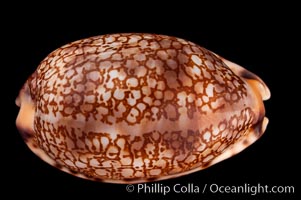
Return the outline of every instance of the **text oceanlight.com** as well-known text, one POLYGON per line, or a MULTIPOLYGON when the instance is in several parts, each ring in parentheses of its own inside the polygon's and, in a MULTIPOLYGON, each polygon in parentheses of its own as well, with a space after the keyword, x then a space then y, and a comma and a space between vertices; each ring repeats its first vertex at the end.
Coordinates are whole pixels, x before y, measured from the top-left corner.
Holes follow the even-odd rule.
POLYGON ((170 193, 182 193, 199 194, 199 193, 203 194, 207 193, 232 194, 248 194, 252 195, 263 194, 269 194, 269 193, 273 194, 282 193, 291 194, 295 192, 294 186, 283 186, 279 185, 275 186, 261 184, 259 183, 254 185, 246 183, 241 185, 221 185, 216 183, 199 185, 194 183, 182 184, 178 183, 173 185, 166 185, 159 183, 148 184, 144 184, 128 185, 126 187, 127 192, 131 192, 147 194, 156 194, 154 193, 166 195, 170 193))

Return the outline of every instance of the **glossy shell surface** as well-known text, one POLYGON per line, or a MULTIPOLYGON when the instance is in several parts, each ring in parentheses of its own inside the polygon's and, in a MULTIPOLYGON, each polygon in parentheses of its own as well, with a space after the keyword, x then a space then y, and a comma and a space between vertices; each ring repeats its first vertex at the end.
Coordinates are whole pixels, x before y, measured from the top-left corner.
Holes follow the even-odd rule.
POLYGON ((204 48, 183 39, 162 35, 134 34, 115 34, 98 36, 76 41, 55 50, 42 61, 35 72, 28 79, 21 90, 16 102, 20 109, 16 123, 26 143, 35 154, 48 163, 64 171, 79 177, 93 180, 116 183, 137 183, 172 178, 201 170, 238 153, 258 139, 265 130, 267 123, 263 101, 270 97, 269 90, 263 81, 252 73, 204 48))

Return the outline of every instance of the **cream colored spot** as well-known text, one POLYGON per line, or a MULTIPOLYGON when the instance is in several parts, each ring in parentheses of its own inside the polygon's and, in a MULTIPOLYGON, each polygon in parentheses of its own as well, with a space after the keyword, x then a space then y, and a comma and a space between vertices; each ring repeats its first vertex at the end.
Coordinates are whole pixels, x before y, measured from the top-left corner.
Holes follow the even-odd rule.
POLYGON ((128 87, 137 87, 138 85, 138 80, 135 78, 131 78, 127 79, 126 83, 128 87))
POLYGON ((99 114, 104 115, 108 114, 108 109, 104 107, 98 107, 98 110, 99 114))
POLYGON ((163 74, 165 70, 163 66, 165 64, 160 60, 156 60, 156 72, 158 75, 162 75, 163 74))
POLYGON ((138 42, 139 39, 141 39, 141 37, 133 36, 131 36, 128 42, 128 43, 132 44, 133 42, 134 44, 138 42))
POLYGON ((148 86, 151 88, 155 88, 157 83, 157 80, 152 78, 149 78, 147 81, 148 86))
POLYGON ((98 138, 93 138, 92 142, 96 149, 96 151, 99 151, 100 147, 100 142, 98 138))
POLYGON ((82 98, 80 95, 75 93, 74 95, 73 93, 72 99, 73 99, 72 103, 77 105, 78 104, 81 102, 82 98))
POLYGON ((93 109, 94 108, 93 105, 89 104, 84 104, 82 105, 81 106, 81 110, 85 112, 91 112, 93 109))
POLYGON ((108 169, 111 167, 112 167, 112 161, 109 160, 107 161, 102 162, 102 165, 101 166, 108 169))
POLYGON ((151 93, 151 89, 147 86, 143 86, 141 89, 143 94, 149 96, 151 93))
POLYGON ((94 103, 96 101, 96 97, 93 95, 89 95, 85 96, 84 102, 85 101, 87 103, 94 103))
POLYGON ((167 60, 168 58, 168 53, 167 55, 166 51, 160 50, 157 52, 158 57, 163 60, 167 60))
POLYGON ((191 46, 186 45, 184 47, 183 45, 183 50, 187 55, 191 55, 193 53, 190 47, 191 46))
POLYGON ((140 111, 141 113, 144 109, 145 110, 146 107, 144 103, 139 103, 137 106, 137 107, 140 111))
POLYGON ((132 95, 134 99, 138 99, 141 98, 141 94, 140 90, 133 90, 131 91, 131 95, 132 95))
POLYGON ((209 112, 210 110, 210 108, 207 104, 203 106, 202 105, 201 110, 204 112, 209 112))
POLYGON ((190 135, 189 137, 188 135, 187 142, 192 143, 194 141, 194 137, 190 135))
POLYGON ((173 106, 169 104, 163 109, 166 111, 167 116, 171 119, 176 119, 177 115, 176 116, 177 113, 176 108, 173 106))
POLYGON ((105 42, 107 43, 111 43, 115 41, 116 38, 112 36, 109 36, 105 38, 105 42))
POLYGON ((64 63, 68 63, 75 59, 75 56, 74 55, 70 55, 70 56, 65 57, 63 60, 64 63))
POLYGON ((139 112, 136 108, 132 108, 130 112, 127 117, 127 120, 131 123, 132 123, 136 122, 136 118, 139 114, 139 112))
POLYGON ((167 65, 172 69, 176 69, 178 66, 176 61, 172 59, 168 59, 167 61, 167 65))
POLYGON ((193 93, 189 93, 191 94, 187 95, 187 100, 190 104, 191 103, 195 101, 195 95, 193 93))
POLYGON ((204 78, 211 79, 211 74, 206 70, 208 69, 204 70, 203 69, 204 78))
POLYGON ((65 107, 64 111, 65 113, 70 115, 71 114, 73 113, 73 108, 69 107, 65 107))
POLYGON ((238 123, 236 118, 234 118, 231 120, 231 124, 233 127, 237 127, 237 123, 238 123))
MULTIPOLYGON (((67 71, 66 74, 65 74, 68 79, 75 74, 75 71, 71 69, 67 71)), ((46 75, 48 73, 47 71, 46 75)), ((49 70, 49 72, 50 72, 50 71, 49 70)))
POLYGON ((97 48, 96 47, 86 46, 85 48, 84 46, 84 51, 85 53, 94 54, 96 52, 97 48))
POLYGON ((160 45, 163 46, 161 47, 166 49, 170 48, 171 42, 171 41, 167 39, 164 39, 160 41, 160 45))
POLYGON ((144 49, 148 47, 148 42, 145 40, 141 40, 139 43, 141 49, 144 49))
POLYGON ((155 67, 156 67, 156 60, 155 60, 151 58, 149 58, 146 63, 147 67, 148 67, 152 69, 155 67))
POLYGON ((167 51, 168 55, 172 58, 175 58, 177 54, 177 51, 174 49, 168 49, 167 51))
POLYGON ((170 90, 168 90, 164 92, 164 99, 167 100, 172 100, 174 97, 174 93, 170 90))
POLYGON ((111 97, 111 92, 110 91, 105 93, 102 95, 104 101, 108 101, 111 97))
POLYGON ((98 59, 100 60, 104 60, 110 58, 108 57, 112 57, 110 56, 115 52, 102 52, 98 54, 98 59))
POLYGON ((127 104, 130 106, 135 106, 135 105, 137 102, 138 101, 134 98, 130 97, 128 98, 127 99, 127 104))
POLYGON ((160 90, 165 90, 165 82, 163 81, 158 81, 157 84, 157 89, 160 90))
POLYGON ((123 117, 123 113, 126 111, 126 107, 123 102, 120 102, 117 107, 117 109, 118 110, 114 111, 114 117, 118 118, 123 117))
POLYGON ((107 177, 108 173, 106 170, 107 169, 96 169, 95 172, 97 175, 102 176, 103 176, 107 177))
POLYGON ((178 149, 180 146, 181 145, 179 141, 173 141, 172 143, 172 147, 176 149, 178 149))
POLYGON ((224 105, 220 102, 222 101, 218 101, 220 100, 218 99, 216 100, 212 102, 211 101, 211 105, 210 103, 212 109, 217 109, 218 107, 224 105))
POLYGON ((156 42, 151 42, 150 44, 150 48, 156 50, 160 48, 159 44, 156 42))
MULTIPOLYGON (((108 83, 107 81, 106 87, 110 89, 114 88, 114 84, 112 80, 111 79, 108 83)), ((107 91, 106 93, 108 93, 107 91)))
POLYGON ((221 152, 225 150, 227 146, 228 145, 224 143, 222 144, 221 145, 217 150, 217 152, 221 152))
POLYGON ((143 66, 141 66, 137 68, 136 71, 136 75, 138 78, 143 77, 146 75, 147 71, 147 69, 143 66))
POLYGON ((208 103, 209 101, 209 100, 208 96, 204 96, 206 95, 202 96, 203 101, 204 103, 208 103))
POLYGON ((83 52, 83 48, 78 48, 75 50, 75 54, 78 55, 85 53, 83 52))
POLYGON ((126 79, 125 78, 127 77, 126 71, 125 73, 124 69, 120 69, 118 76, 118 79, 122 81, 126 79))
POLYGON ((160 106, 162 103, 163 102, 159 100, 155 100, 154 103, 155 106, 160 106))
POLYGON ((104 62, 100 62, 100 64, 99 64, 101 68, 107 68, 111 67, 112 63, 109 61, 102 61, 104 62))
POLYGON ((210 155, 206 157, 203 161, 203 163, 205 163, 213 159, 215 157, 212 155, 210 155))
POLYGON ((185 86, 191 87, 192 86, 192 82, 191 78, 190 78, 181 70, 179 74, 179 79, 184 87, 185 86))
POLYGON ((184 64, 188 62, 188 58, 185 54, 179 53, 177 58, 179 62, 179 64, 184 64))
POLYGON ((145 54, 139 53, 138 53, 134 55, 134 59, 138 61, 142 61, 146 60, 146 58, 145 54))
POLYGON ((208 131, 203 134, 203 139, 207 142, 209 142, 211 137, 211 133, 208 131))
POLYGON ((179 42, 175 41, 173 43, 172 41, 172 46, 176 49, 180 49, 182 46, 179 42))
POLYGON ((205 150, 206 146, 206 144, 202 143, 198 146, 196 146, 197 151, 199 152, 203 152, 205 150))
POLYGON ((194 89, 197 94, 202 94, 204 89, 203 86, 203 82, 198 82, 194 85, 194 89))
POLYGON ((213 92, 214 86, 212 84, 208 84, 206 88, 206 93, 208 97, 213 97, 213 92))
POLYGON ((217 136, 216 135, 219 133, 219 129, 216 127, 214 127, 213 129, 213 133, 212 131, 213 135, 217 136))
POLYGON ((195 161, 196 159, 197 161, 197 157, 195 155, 191 155, 187 157, 184 162, 187 163, 191 163, 195 161))
POLYGON ((99 76, 100 76, 98 71, 94 71, 90 72, 87 74, 87 78, 92 80, 93 81, 97 81, 99 76))
POLYGON ((211 149, 207 148, 206 147, 205 152, 204 150, 202 154, 204 157, 210 154, 211 153, 211 149))
POLYGON ((151 110, 154 116, 155 115, 158 113, 159 109, 156 107, 152 107, 151 110))
POLYGON ((226 128, 226 122, 221 123, 219 125, 219 129, 220 131, 224 131, 226 128))
POLYGON ((134 170, 132 169, 122 169, 121 174, 123 177, 132 177, 134 174, 134 170))
POLYGON ((218 142, 214 144, 212 148, 213 151, 215 151, 222 145, 220 144, 222 143, 218 142))
POLYGON ((150 170, 150 175, 152 176, 156 176, 160 174, 161 173, 161 169, 154 169, 150 170))
POLYGON ((119 152, 117 147, 113 146, 110 146, 106 152, 106 156, 109 158, 113 159, 117 157, 118 156, 118 152, 119 152))
POLYGON ((125 42, 129 39, 126 37, 118 37, 118 41, 125 42))
POLYGON ((214 70, 214 65, 212 64, 213 63, 207 60, 205 61, 205 65, 206 65, 208 69, 213 70, 214 70))
POLYGON ((124 138, 118 138, 116 142, 117 145, 122 149, 124 149, 125 145, 126 142, 124 138))
POLYGON ((68 159, 69 160, 64 160, 64 162, 68 165, 72 167, 75 167, 74 163, 68 159))
POLYGON ((158 99, 162 99, 163 97, 163 93, 160 91, 155 91, 154 94, 157 100, 158 99))
POLYGON ((117 78, 119 74, 117 70, 111 70, 110 72, 109 70, 109 74, 111 78, 112 79, 117 78))
POLYGON ((193 67, 192 73, 193 71, 194 76, 199 77, 201 76, 201 71, 199 67, 195 65, 193 67))
POLYGON ((106 149, 109 143, 109 139, 106 137, 101 137, 100 142, 101 140, 102 148, 105 149, 106 149))
POLYGON ((233 93, 231 97, 233 101, 236 101, 238 99, 238 95, 235 93, 234 94, 233 93))
POLYGON ((160 138, 160 134, 156 131, 155 130, 152 134, 152 138, 155 140, 159 140, 160 138))
POLYGON ((115 90, 113 96, 115 98, 119 100, 123 100, 125 96, 125 95, 124 91, 118 88, 116 89, 115 90))
POLYGON ((91 166, 95 167, 99 167, 100 164, 97 159, 92 158, 89 163, 91 166))
POLYGON ((129 157, 123 157, 121 160, 121 164, 124 165, 131 165, 132 161, 133 160, 129 157))
POLYGON ((72 100, 72 96, 68 95, 69 96, 66 96, 64 100, 65 104, 71 104, 72 100))
POLYGON ((127 60, 126 64, 124 65, 128 68, 135 68, 139 66, 139 63, 137 61, 133 60, 127 60))
POLYGON ((144 162, 143 162, 141 157, 137 157, 139 158, 134 159, 133 166, 140 168, 141 167, 144 165, 144 162))
POLYGON ((172 71, 168 70, 170 71, 166 71, 164 74, 164 76, 167 81, 167 83, 168 87, 173 88, 179 89, 177 88, 180 86, 177 80, 177 76, 176 72, 172 71))
POLYGON ((149 105, 152 105, 152 98, 148 97, 144 97, 143 99, 143 103, 144 102, 149 105))
POLYGON ((122 55, 118 53, 116 53, 112 55, 112 60, 122 60, 122 55))
POLYGON ((165 168, 167 164, 168 163, 164 160, 163 159, 156 161, 154 164, 154 166, 162 168, 165 168))
POLYGON ((76 161, 75 164, 78 168, 86 168, 87 166, 88 165, 79 161, 76 161))

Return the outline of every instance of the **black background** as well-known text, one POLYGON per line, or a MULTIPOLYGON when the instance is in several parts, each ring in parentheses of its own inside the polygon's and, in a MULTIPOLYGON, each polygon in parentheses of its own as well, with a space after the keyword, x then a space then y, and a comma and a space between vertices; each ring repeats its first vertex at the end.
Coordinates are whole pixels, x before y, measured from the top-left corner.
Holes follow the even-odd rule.
MULTIPOLYGON (((10 22, 6 31, 11 39, 5 39, 9 47, 7 58, 10 62, 6 67, 12 75, 8 77, 10 83, 4 86, 9 91, 5 94, 9 100, 8 125, 9 132, 4 134, 14 137, 3 141, 9 145, 9 156, 12 162, 8 165, 9 169, 3 173, 10 175, 8 188, 14 188, 13 196, 20 194, 25 198, 42 198, 39 192, 45 196, 66 197, 85 196, 85 200, 91 198, 98 199, 109 198, 138 199, 226 199, 295 199, 298 193, 297 178, 300 174, 300 166, 297 162, 299 156, 298 147, 296 118, 292 116, 289 112, 298 112, 297 101, 291 91, 298 81, 286 73, 293 67, 297 67, 288 44, 294 46, 295 41, 291 38, 294 34, 280 15, 266 15, 258 17, 256 11, 252 12, 244 19, 240 19, 243 12, 234 15, 230 18, 221 17, 217 20, 202 14, 192 16, 186 14, 184 19, 178 13, 175 19, 167 15, 157 18, 142 18, 144 12, 128 17, 115 19, 108 17, 93 15, 94 21, 82 20, 77 11, 71 15, 63 15, 64 11, 59 10, 51 13, 38 12, 32 17, 20 16, 17 20, 10 22), (269 87, 272 95, 271 99, 265 102, 266 114, 270 121, 267 130, 260 140, 239 154, 202 171, 178 178, 157 182, 161 184, 172 187, 178 182, 182 185, 193 184, 201 187, 205 184, 234 185, 242 185, 246 183, 252 185, 291 185, 295 187, 295 194, 260 194, 253 196, 249 194, 213 194, 208 191, 204 194, 178 194, 172 193, 165 196, 161 194, 129 193, 125 190, 125 185, 93 182, 75 177, 60 171, 42 161, 29 150, 21 138, 14 124, 19 109, 13 104, 19 90, 27 78, 50 52, 67 43, 80 39, 92 36, 119 32, 145 32, 170 35, 192 41, 246 68, 261 77, 269 87), (44 15, 48 15, 47 21, 38 19, 44 15)), ((159 14, 155 12, 149 12, 154 15, 159 14)))

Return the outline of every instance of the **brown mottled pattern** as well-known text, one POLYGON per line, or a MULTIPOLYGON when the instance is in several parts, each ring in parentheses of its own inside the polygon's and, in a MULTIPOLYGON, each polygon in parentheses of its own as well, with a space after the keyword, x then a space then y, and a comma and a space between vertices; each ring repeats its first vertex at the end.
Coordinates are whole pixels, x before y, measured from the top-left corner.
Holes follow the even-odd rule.
POLYGON ((111 34, 80 40, 61 47, 50 54, 41 63, 36 71, 27 82, 31 97, 35 106, 34 128, 35 134, 34 140, 43 151, 58 165, 64 167, 72 173, 78 173, 90 179, 103 180, 110 182, 144 180, 170 176, 187 172, 196 168, 206 168, 217 157, 247 134, 249 129, 261 120, 262 116, 257 113, 252 101, 248 99, 252 95, 247 82, 234 73, 223 61, 219 56, 193 43, 178 38, 160 35, 148 34, 111 34))

